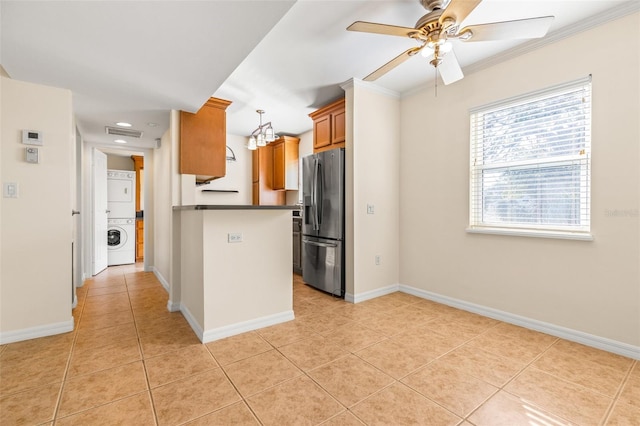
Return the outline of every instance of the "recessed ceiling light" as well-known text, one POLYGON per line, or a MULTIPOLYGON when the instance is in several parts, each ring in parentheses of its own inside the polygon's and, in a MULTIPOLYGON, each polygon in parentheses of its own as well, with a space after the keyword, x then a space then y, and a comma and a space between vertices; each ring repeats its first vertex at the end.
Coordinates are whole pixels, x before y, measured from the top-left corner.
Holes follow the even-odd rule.
POLYGON ((154 127, 158 126, 158 124, 153 122, 149 122, 146 124, 150 127, 154 127))
POLYGON ((117 139, 113 141, 116 142, 114 143, 125 144, 128 142, 125 140, 121 139, 117 139))
POLYGON ((132 124, 127 122, 117 122, 116 125, 120 127, 132 127, 132 124))

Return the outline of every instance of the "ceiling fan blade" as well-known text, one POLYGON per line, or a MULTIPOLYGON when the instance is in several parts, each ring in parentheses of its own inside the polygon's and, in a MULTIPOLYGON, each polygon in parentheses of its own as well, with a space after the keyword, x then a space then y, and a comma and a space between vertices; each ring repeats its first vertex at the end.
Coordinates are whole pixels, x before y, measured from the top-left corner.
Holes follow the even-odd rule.
POLYGON ((453 83, 463 78, 464 76, 459 64, 458 60, 453 51, 449 51, 446 55, 442 57, 442 62, 437 68, 439 71, 443 81, 445 85, 453 83))
POLYGON ((364 78, 364 81, 374 81, 381 77, 385 74, 404 62, 409 58, 419 52, 423 47, 415 47, 407 50, 393 59, 382 66, 364 78))
POLYGON ((411 33, 415 33, 416 29, 407 27, 403 27, 391 25, 375 23, 360 21, 356 21, 349 26, 346 30, 353 31, 357 31, 362 32, 397 36, 408 37, 411 33))
POLYGON ((534 18, 493 23, 473 25, 463 28, 459 33, 463 41, 475 42, 476 41, 487 41, 507 39, 520 39, 541 38, 547 33, 554 18, 553 16, 546 16, 534 18), (463 34, 470 30, 473 36, 466 41, 463 34))
POLYGON ((449 4, 445 9, 441 15, 439 19, 440 24, 446 27, 444 22, 448 19, 452 19, 454 24, 459 24, 480 4, 482 0, 451 0, 449 4))

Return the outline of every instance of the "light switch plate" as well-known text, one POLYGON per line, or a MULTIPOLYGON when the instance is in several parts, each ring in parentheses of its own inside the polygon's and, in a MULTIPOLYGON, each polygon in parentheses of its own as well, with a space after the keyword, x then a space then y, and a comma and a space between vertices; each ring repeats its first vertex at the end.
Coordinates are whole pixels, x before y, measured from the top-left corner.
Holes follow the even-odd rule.
POLYGON ((5 182, 3 185, 3 197, 6 198, 18 198, 18 184, 14 182, 5 182))
POLYGON ((375 208, 376 207, 372 204, 367 204, 367 214, 374 214, 375 208))

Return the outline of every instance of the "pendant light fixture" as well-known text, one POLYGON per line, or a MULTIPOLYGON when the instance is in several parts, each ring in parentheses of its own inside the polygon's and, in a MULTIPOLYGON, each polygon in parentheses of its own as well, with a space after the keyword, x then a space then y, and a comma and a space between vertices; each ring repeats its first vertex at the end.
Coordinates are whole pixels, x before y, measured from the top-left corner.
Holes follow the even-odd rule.
POLYGON ((260 109, 255 111, 260 115, 260 123, 258 127, 251 133, 247 146, 248 150, 255 150, 259 147, 263 147, 267 144, 276 140, 278 136, 274 132, 271 122, 263 124, 262 121, 262 115, 266 112, 260 109))

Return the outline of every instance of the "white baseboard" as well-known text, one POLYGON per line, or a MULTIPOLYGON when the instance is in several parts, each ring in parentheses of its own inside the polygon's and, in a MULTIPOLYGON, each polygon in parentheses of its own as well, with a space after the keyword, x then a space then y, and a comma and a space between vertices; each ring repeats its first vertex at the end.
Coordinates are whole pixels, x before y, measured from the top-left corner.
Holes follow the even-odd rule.
POLYGON ((73 331, 74 327, 74 319, 72 316, 69 320, 61 322, 28 328, 20 330, 4 332, 0 332, 0 344, 5 344, 42 337, 65 333, 73 331))
POLYGON ((507 312, 453 298, 413 287, 405 285, 399 285, 399 291, 419 297, 502 321, 534 330, 599 349, 631 358, 640 360, 640 347, 571 329, 553 324, 521 316, 507 312))
POLYGON ((168 282, 162 275, 155 267, 156 266, 151 266, 151 270, 164 288, 169 294, 169 287, 170 287, 168 282))
POLYGON ((201 341, 206 343, 246 332, 293 320, 294 318, 294 312, 292 310, 266 316, 209 330, 206 330, 201 341))
POLYGON ((345 301, 353 303, 358 303, 379 297, 399 291, 401 285, 397 284, 393 284, 388 286, 369 291, 355 295, 348 293, 345 294, 345 301))
POLYGON ((176 312, 181 310, 181 308, 180 303, 173 302, 171 299, 169 299, 167 305, 167 310, 170 312, 176 312))
POLYGON ((193 330, 196 334, 199 340, 204 343, 203 336, 204 334, 202 326, 198 322, 192 315, 187 307, 181 304, 179 309, 193 330))
POLYGON ((72 309, 75 309, 77 307, 78 301, 77 295, 74 290, 74 295, 72 303, 72 309))

